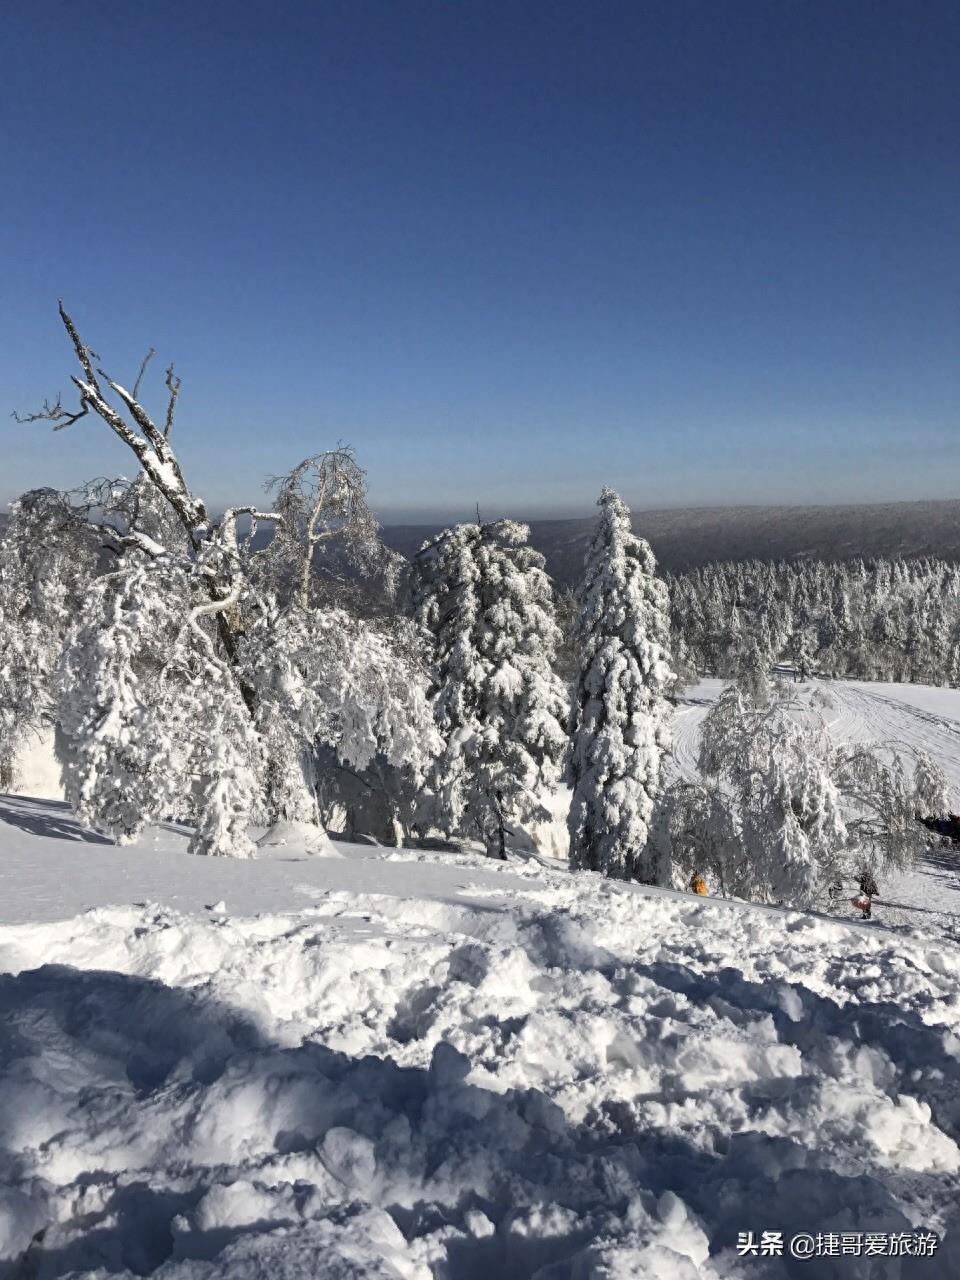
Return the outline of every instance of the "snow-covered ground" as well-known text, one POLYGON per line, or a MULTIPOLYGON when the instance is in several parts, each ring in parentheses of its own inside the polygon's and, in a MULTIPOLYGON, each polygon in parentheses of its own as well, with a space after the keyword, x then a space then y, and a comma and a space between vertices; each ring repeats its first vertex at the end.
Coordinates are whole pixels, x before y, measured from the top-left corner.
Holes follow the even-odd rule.
MULTIPOLYGON (((337 845, 339 857, 235 862, 189 857, 183 832, 164 827, 124 851, 79 828, 61 802, 0 796, 0 1280, 148 1275, 163 1280, 319 1277, 419 1280, 618 1280, 791 1277, 947 1280, 960 1273, 960 962, 957 875, 947 854, 912 877, 943 876, 937 912, 880 905, 873 923, 844 921, 572 876, 551 859, 517 855, 507 867, 479 857, 337 845), (933 1259, 848 1256, 738 1258, 739 1231, 874 1232, 954 1229, 933 1259)), ((850 734, 903 724, 946 752, 960 697, 943 692, 839 684, 835 730, 850 734)), ((693 704, 677 723, 680 760, 695 758, 695 725, 704 708, 693 704)), ((960 761, 942 758, 958 784, 960 761)))

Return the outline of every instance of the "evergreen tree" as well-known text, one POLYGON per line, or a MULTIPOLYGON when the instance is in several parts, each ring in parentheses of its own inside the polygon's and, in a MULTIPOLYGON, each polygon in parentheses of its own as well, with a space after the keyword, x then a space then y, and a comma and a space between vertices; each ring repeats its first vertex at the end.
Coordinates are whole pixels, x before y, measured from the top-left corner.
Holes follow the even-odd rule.
POLYGON ((476 829, 491 852, 505 859, 505 838, 510 823, 547 815, 539 796, 557 785, 566 741, 563 723, 566 712, 566 692, 553 667, 560 634, 554 618, 553 594, 542 556, 527 546, 528 526, 504 520, 493 523, 461 524, 440 534, 420 550, 411 569, 410 590, 415 617, 434 638, 435 715, 443 746, 427 780, 436 800, 436 822, 447 833, 476 829))
POLYGON ((655 574, 655 560, 648 543, 632 534, 628 507, 612 489, 605 487, 598 502, 601 512, 587 555, 580 593, 581 612, 576 639, 579 671, 571 718, 572 741, 567 775, 574 792, 569 817, 571 866, 598 871, 613 877, 648 879, 654 874, 645 856, 650 821, 661 786, 662 758, 668 745, 671 708, 667 698, 673 678, 668 659, 667 591, 655 574))

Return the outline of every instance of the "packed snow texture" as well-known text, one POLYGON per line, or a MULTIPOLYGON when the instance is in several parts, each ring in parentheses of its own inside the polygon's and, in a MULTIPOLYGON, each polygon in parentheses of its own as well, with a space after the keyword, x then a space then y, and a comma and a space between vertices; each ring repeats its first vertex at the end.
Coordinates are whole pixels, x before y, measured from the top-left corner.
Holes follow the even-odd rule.
MULTIPOLYGON (((337 857, 298 858, 292 845, 247 863, 188 856, 186 832, 157 827, 123 851, 78 827, 62 803, 0 796, 0 1007, 0 1279, 145 1275, 164 1280, 330 1278, 609 1280, 797 1277, 909 1280, 960 1275, 960 1242, 954 1222, 960 1182, 960 953, 945 913, 886 920, 858 923, 574 876, 532 853, 500 865, 482 857, 336 844, 337 857), (930 1229, 946 1236, 935 1258, 738 1258, 738 1231, 872 1231, 930 1229)), ((868 693, 883 698, 887 725, 918 712, 935 717, 925 740, 949 732, 950 714, 882 687, 842 688, 839 716, 867 716, 868 693)), ((943 850, 944 894, 956 894, 957 863, 943 850)))

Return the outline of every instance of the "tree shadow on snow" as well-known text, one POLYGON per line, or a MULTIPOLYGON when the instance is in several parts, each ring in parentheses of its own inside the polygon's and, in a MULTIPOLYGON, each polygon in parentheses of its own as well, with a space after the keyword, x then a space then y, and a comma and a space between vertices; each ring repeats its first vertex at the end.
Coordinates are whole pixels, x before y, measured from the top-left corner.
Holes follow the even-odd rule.
MULTIPOLYGON (((28 1234, 17 1257, 0 1263, 0 1280, 52 1280, 73 1271, 153 1273, 168 1259, 210 1259, 241 1238, 328 1213, 313 1184, 295 1183, 269 1214, 269 1221, 190 1219, 208 1188, 256 1178, 266 1161, 296 1153, 320 1153, 331 1219, 366 1201, 384 1208, 407 1240, 450 1225, 464 1231, 446 1241, 449 1280, 530 1280, 572 1280, 589 1269, 572 1261, 602 1230, 614 1230, 641 1187, 657 1195, 672 1190, 702 1215, 714 1252, 733 1245, 742 1230, 911 1229, 887 1188, 873 1176, 845 1177, 818 1166, 818 1153, 791 1141, 750 1132, 717 1136, 712 1149, 695 1144, 679 1132, 639 1127, 629 1104, 575 1126, 537 1089, 492 1092, 464 1082, 470 1063, 447 1044, 436 1046, 430 1068, 401 1068, 388 1057, 354 1057, 311 1042, 291 1049, 269 1039, 247 1014, 212 998, 205 990, 184 990, 126 974, 49 966, 0 979, 0 1017, 8 1033, 0 1045, 0 1182, 23 1191, 28 1234), (72 1233, 62 1228, 41 1179, 54 1183, 60 1158, 73 1181, 71 1199, 83 1184, 90 1188, 72 1233), (528 1230, 523 1216, 536 1207, 567 1206, 548 1230, 528 1230), (481 1211, 493 1226, 488 1235, 463 1230, 468 1210, 481 1211)), ((939 1062, 930 1028, 900 1011, 893 1030, 887 1006, 858 1006, 854 1014, 797 987, 805 1011, 822 1033, 855 1016, 865 1042, 887 1043, 906 1061, 939 1062)), ((637 968, 671 990, 745 1010, 769 1006, 782 1038, 803 1039, 803 1026, 778 1017, 767 987, 663 964, 637 968)), ((809 1276, 808 1264, 783 1259, 783 1277, 809 1276)), ((817 1280, 829 1280, 831 1260, 821 1259, 817 1280)), ((278 1176, 267 1172, 262 1181, 275 1189, 278 1176)))
POLYGON ((940 871, 944 871, 956 875, 960 872, 960 851, 956 847, 944 848, 938 848, 934 846, 927 849, 923 856, 923 861, 930 866, 940 871))
POLYGON ((0 821, 34 835, 102 845, 112 845, 113 841, 97 832, 84 827, 74 818, 68 805, 61 801, 38 800, 21 796, 7 795, 0 798, 0 821))

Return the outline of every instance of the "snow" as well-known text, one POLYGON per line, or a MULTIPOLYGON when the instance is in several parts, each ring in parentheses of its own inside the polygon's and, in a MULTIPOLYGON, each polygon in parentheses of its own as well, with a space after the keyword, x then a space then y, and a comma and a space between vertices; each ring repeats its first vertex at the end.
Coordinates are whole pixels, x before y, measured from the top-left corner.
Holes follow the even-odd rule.
MULTIPOLYGON (((96 908, 137 901, 162 904, 183 913, 206 915, 209 906, 222 900, 233 915, 300 910, 334 891, 357 895, 377 893, 445 900, 468 891, 472 883, 489 889, 490 861, 484 858, 387 850, 374 846, 331 842, 334 858, 300 854, 288 846, 271 848, 255 860, 214 859, 188 855, 189 830, 169 825, 152 828, 135 844, 118 849, 105 837, 81 827, 64 803, 19 796, 0 796, 0 864, 4 891, 0 897, 0 924, 59 921, 96 908)), ((494 881, 508 889, 521 889, 526 882, 514 874, 494 881)))
MULTIPOLYGON (((301 856, 293 843, 249 862, 190 856, 187 830, 162 825, 121 851, 78 825, 62 803, 19 795, 0 797, 0 1121, 0 1277, 181 1280, 286 1280, 301 1277, 400 1280, 522 1280, 793 1280, 789 1259, 736 1257, 738 1231, 947 1231, 936 1260, 822 1258, 805 1266, 818 1280, 960 1275, 960 1240, 952 1226, 960 1185, 960 968, 957 873, 945 849, 895 891, 918 899, 898 917, 882 896, 872 922, 833 919, 572 875, 529 853, 503 864, 480 856, 334 843, 337 857, 301 856), (923 875, 938 889, 938 911, 922 911, 923 875)), ((885 686, 838 686, 837 714, 851 733, 907 726, 920 735, 944 735, 959 718, 929 690, 912 703, 885 686)), ((679 716, 677 737, 695 757, 696 704, 679 716)))
POLYGON ((275 851, 299 850, 301 854, 306 853, 327 858, 337 858, 341 856, 330 838, 321 827, 301 821, 285 821, 275 822, 257 841, 258 856, 277 856, 275 851))
POLYGON ((60 766, 54 755, 53 730, 46 730, 41 733, 31 733, 15 759, 15 788, 17 792, 28 796, 61 800, 64 794, 60 776, 60 766))

